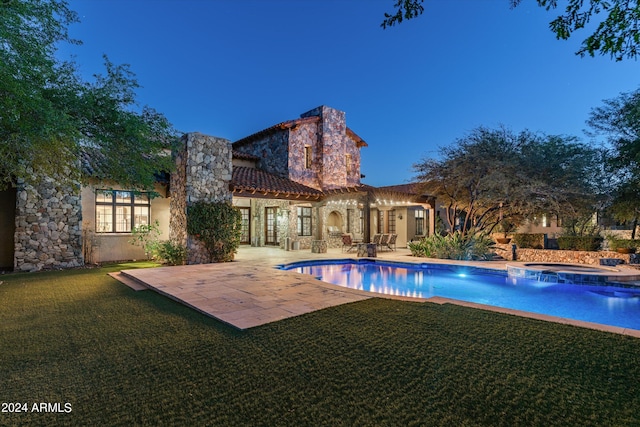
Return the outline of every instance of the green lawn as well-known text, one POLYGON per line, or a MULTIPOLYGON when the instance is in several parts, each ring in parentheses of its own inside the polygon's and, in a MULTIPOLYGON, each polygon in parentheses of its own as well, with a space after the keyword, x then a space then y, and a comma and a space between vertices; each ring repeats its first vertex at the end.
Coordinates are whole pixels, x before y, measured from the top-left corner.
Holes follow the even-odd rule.
POLYGON ((340 426, 483 425, 500 426, 535 425, 541 426, 640 425, 640 339, 454 306, 375 299, 342 306, 240 332, 150 291, 134 292, 105 274, 123 267, 115 266, 99 269, 0 276, 0 402, 33 402, 71 403, 72 413, 0 413, 0 425, 163 425, 340 426))

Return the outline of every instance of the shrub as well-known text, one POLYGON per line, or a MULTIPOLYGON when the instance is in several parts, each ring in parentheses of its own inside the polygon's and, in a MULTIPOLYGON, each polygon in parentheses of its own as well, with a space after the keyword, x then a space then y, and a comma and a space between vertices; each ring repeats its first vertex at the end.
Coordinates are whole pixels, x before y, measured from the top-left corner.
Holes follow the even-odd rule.
POLYGON ((185 263, 187 255, 187 250, 185 246, 181 244, 167 240, 158 243, 156 253, 153 259, 160 261, 165 264, 172 265, 182 265, 185 263))
POLYGON ((600 236, 560 236, 557 238, 559 249, 564 250, 598 251, 604 239, 600 236))
POLYGON ((128 243, 133 245, 142 247, 146 255, 147 259, 155 259, 159 243, 158 238, 161 233, 159 229, 159 223, 157 220, 151 224, 143 224, 136 226, 132 229, 132 236, 128 243))
POLYGON ((623 239, 609 238, 608 240, 609 244, 609 248, 614 251, 618 249, 623 249, 621 248, 630 249, 636 249, 640 247, 640 240, 636 239, 623 239))
POLYGON ((210 261, 217 262, 223 262, 232 261, 235 254, 240 243, 241 231, 241 214, 239 210, 232 206, 230 202, 206 202, 200 201, 188 207, 187 212, 187 232, 202 242, 209 253, 210 261))
POLYGON ((494 243, 489 236, 483 233, 473 233, 463 234, 457 231, 444 237, 438 234, 424 238, 417 242, 409 242, 408 246, 413 256, 443 259, 469 260, 486 259, 490 259, 494 254, 493 249, 494 243))
POLYGON ((519 248, 523 248, 542 249, 544 246, 544 234, 538 233, 516 233, 513 237, 513 241, 519 248))

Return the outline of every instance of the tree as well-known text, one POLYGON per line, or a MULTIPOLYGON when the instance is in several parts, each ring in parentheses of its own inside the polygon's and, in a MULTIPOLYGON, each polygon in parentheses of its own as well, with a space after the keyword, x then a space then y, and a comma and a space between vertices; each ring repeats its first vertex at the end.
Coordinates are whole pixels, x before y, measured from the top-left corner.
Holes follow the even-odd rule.
POLYGON ((633 238, 640 213, 640 89, 632 92, 622 93, 616 98, 604 100, 603 105, 592 109, 587 124, 594 130, 593 135, 605 135, 610 145, 610 149, 606 165, 612 179, 611 184, 613 188, 611 192, 612 196, 610 209, 618 221, 631 221, 633 225, 633 238))
POLYGON ((171 170, 172 162, 165 152, 175 132, 165 117, 148 107, 136 108, 135 91, 139 86, 127 65, 114 65, 105 57, 106 74, 95 76, 95 82, 85 82, 81 78, 74 62, 58 60, 55 56, 57 43, 81 43, 68 37, 67 27, 79 19, 64 0, 0 0, 0 186, 5 187, 19 178, 34 183, 46 176, 67 177, 77 179, 81 177, 79 157, 82 151, 91 151, 92 161, 98 165, 96 172, 133 188, 152 188, 155 172, 171 170))
MULTIPOLYGON (((609 55, 619 61, 625 58, 637 58, 640 42, 640 5, 637 0, 566 0, 566 4, 563 14, 558 15, 549 25, 551 31, 555 33, 557 39, 568 40, 574 31, 582 29, 600 14, 605 15, 600 21, 596 30, 584 40, 580 48, 576 54, 582 56, 588 55, 593 56, 597 53, 604 55, 609 55)), ((424 13, 423 0, 396 0, 394 4, 395 12, 391 13, 385 13, 385 18, 381 24, 383 28, 391 27, 405 20, 413 19, 424 13)), ((539 6, 549 10, 558 8, 559 0, 536 0, 539 6)), ((522 0, 509 0, 512 7, 518 6, 522 0)))
POLYGON ((569 137, 536 135, 526 131, 516 134, 504 127, 496 130, 479 127, 440 151, 441 159, 425 159, 414 166, 418 181, 422 183, 426 193, 436 196, 445 209, 445 218, 451 230, 458 229, 464 234, 473 229, 492 232, 497 225, 506 221, 516 226, 525 219, 543 213, 555 214, 567 218, 576 217, 594 209, 598 190, 596 185, 600 179, 600 152, 584 145, 569 137))

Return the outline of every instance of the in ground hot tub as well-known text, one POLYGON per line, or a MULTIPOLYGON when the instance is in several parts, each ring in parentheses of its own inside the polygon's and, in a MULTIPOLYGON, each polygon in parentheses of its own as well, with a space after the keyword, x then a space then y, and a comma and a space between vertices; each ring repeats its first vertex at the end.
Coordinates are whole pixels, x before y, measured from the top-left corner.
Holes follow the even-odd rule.
POLYGON ((618 268, 612 267, 570 264, 554 263, 516 263, 507 265, 508 276, 514 278, 521 278, 540 281, 540 282, 596 285, 605 285, 609 283, 615 283, 618 285, 621 283, 640 281, 640 272, 636 270, 618 268))

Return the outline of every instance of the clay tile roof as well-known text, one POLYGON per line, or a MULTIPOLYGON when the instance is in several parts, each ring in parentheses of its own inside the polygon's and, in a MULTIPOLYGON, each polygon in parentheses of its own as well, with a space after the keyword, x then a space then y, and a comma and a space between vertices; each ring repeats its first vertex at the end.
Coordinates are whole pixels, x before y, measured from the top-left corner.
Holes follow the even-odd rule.
POLYGON ((232 144, 234 148, 251 142, 257 139, 276 132, 282 130, 289 129, 301 124, 317 122, 321 119, 317 116, 312 116, 283 122, 262 130, 246 137, 236 141, 232 144))
POLYGON ((409 196, 415 201, 424 202, 433 200, 433 197, 425 193, 420 183, 407 183, 409 184, 404 184, 380 187, 377 187, 374 192, 377 197, 404 197, 409 196))
POLYGON ((377 187, 378 190, 385 191, 408 194, 413 195, 417 195, 421 192, 418 183, 410 183, 408 184, 393 185, 391 186, 377 187))
POLYGON ((232 157, 236 159, 243 160, 247 160, 258 161, 260 157, 247 153, 245 153, 234 150, 232 150, 232 157))
POLYGON ((271 194, 279 195, 283 198, 293 198, 303 196, 306 198, 311 197, 315 199, 322 197, 323 193, 319 190, 304 185, 254 168, 244 167, 234 167, 232 175, 231 188, 236 194, 249 193, 246 195, 252 195, 260 192, 262 195, 271 194))

